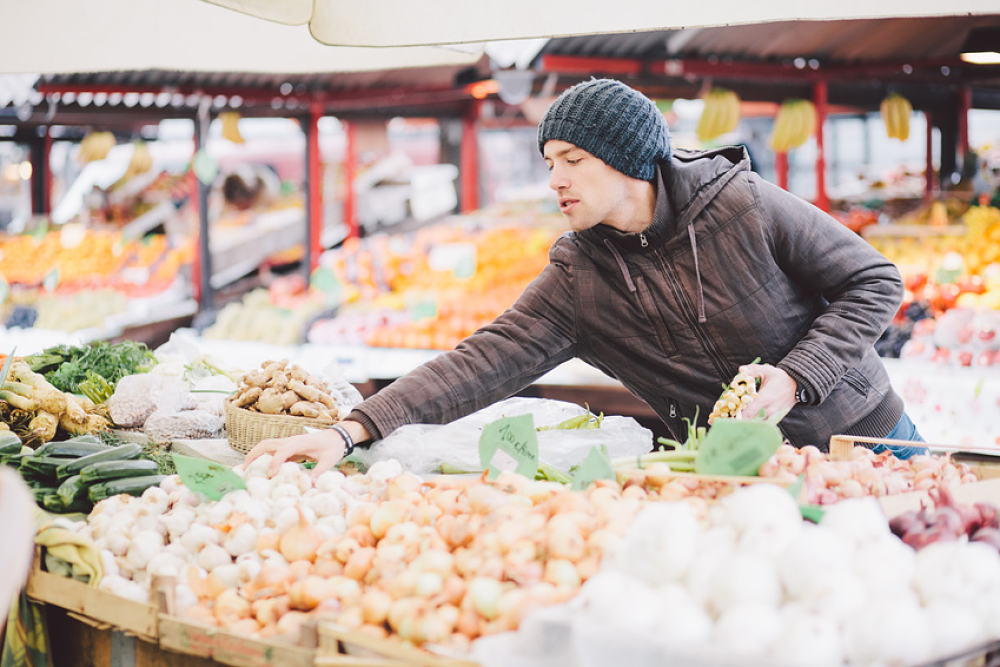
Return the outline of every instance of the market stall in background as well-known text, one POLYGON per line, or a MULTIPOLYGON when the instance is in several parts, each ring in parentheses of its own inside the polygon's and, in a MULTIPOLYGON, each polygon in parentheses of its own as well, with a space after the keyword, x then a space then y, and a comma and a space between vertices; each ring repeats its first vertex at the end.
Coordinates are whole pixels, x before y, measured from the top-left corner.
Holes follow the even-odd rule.
MULTIPOLYGON (((1000 64, 974 64, 959 57, 1000 25, 996 14, 906 17, 793 21, 552 38, 433 53, 415 66, 269 70, 196 66, 113 71, 95 66, 6 80, 0 84, 0 385, 0 464, 32 493, 41 518, 31 576, 8 620, 5 646, 63 666, 85 655, 117 664, 578 666, 611 664, 774 665, 991 665, 1000 654, 1000 177, 1000 64), (869 439, 839 436, 795 450, 772 422, 730 416, 757 388, 739 375, 723 389, 709 425, 692 423, 683 442, 668 439, 655 413, 616 382, 577 361, 559 366, 520 394, 447 425, 406 425, 318 476, 307 463, 286 462, 273 475, 266 456, 246 466, 243 456, 259 441, 334 425, 365 397, 459 342, 503 312, 547 263, 549 247, 565 230, 537 152, 535 125, 555 94, 590 76, 620 77, 652 97, 667 117, 677 147, 744 145, 758 173, 824 208, 898 265, 907 289, 900 312, 876 346, 931 451, 904 461, 869 439)), ((207 20, 236 13, 197 2, 207 20)))

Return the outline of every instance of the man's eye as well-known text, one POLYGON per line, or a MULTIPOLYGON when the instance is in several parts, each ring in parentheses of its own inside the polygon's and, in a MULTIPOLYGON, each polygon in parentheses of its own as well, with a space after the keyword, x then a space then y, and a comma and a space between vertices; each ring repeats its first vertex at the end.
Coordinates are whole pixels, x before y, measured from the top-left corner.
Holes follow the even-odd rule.
POLYGON ((575 159, 567 159, 567 163, 571 165, 575 165, 581 162, 583 158, 577 158, 575 159))

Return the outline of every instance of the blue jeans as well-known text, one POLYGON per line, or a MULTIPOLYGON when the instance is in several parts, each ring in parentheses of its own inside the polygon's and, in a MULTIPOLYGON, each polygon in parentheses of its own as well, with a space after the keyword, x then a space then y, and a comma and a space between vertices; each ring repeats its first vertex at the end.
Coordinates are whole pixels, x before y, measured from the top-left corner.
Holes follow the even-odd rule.
MULTIPOLYGON (((916 427, 906 413, 904 412, 896 426, 886 437, 887 439, 906 440, 916 442, 925 442, 924 438, 920 435, 916 427)), ((899 459, 904 460, 916 455, 925 455, 929 453, 929 449, 925 447, 896 445, 876 444, 872 449, 876 454, 888 450, 899 459)))

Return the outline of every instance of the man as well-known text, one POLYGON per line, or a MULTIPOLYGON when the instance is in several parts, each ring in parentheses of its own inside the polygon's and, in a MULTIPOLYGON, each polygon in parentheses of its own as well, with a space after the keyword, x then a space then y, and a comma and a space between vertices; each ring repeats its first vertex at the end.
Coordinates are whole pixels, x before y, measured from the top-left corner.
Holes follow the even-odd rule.
POLYGON ((676 437, 685 433, 683 418, 705 420, 723 387, 742 368, 762 380, 758 395, 743 412, 753 415, 787 413, 778 426, 793 444, 826 447, 833 434, 919 439, 872 346, 902 303, 903 286, 897 268, 856 235, 818 209, 753 174, 745 149, 733 147, 704 152, 672 150, 665 118, 644 95, 615 80, 590 80, 568 89, 550 107, 538 129, 538 146, 551 172, 550 185, 572 230, 552 244, 549 264, 511 308, 451 351, 414 370, 357 407, 335 430, 260 443, 246 459, 274 452, 274 469, 291 456, 317 459, 316 474, 333 466, 354 443, 381 438, 405 423, 446 423, 514 394, 566 360, 577 356, 615 378, 652 407, 676 437))

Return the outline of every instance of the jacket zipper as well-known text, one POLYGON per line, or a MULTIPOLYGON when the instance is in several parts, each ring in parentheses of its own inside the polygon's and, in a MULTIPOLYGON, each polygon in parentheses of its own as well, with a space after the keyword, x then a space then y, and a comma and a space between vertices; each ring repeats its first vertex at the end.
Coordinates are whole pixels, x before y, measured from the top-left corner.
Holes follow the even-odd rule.
POLYGON ((648 241, 643 232, 639 232, 639 236, 641 245, 641 247, 645 247, 649 246, 648 241))
POLYGON ((726 367, 724 355, 720 352, 712 339, 708 336, 703 327, 699 323, 691 305, 681 289, 671 264, 666 256, 657 249, 654 253, 662 263, 663 269, 669 280, 671 288, 680 303, 687 324, 696 332, 708 356, 716 370, 723 377, 727 377, 731 371, 726 367))

